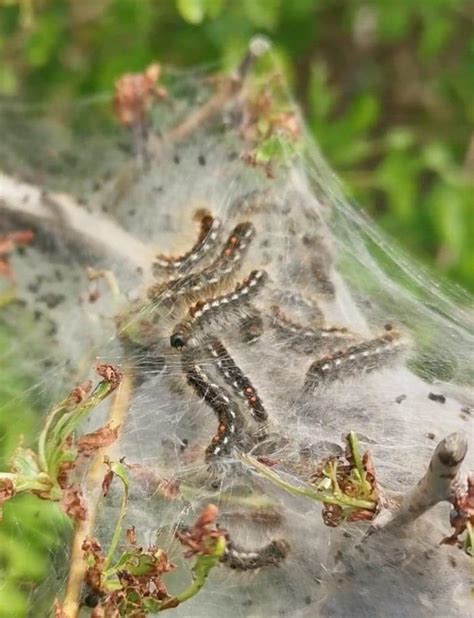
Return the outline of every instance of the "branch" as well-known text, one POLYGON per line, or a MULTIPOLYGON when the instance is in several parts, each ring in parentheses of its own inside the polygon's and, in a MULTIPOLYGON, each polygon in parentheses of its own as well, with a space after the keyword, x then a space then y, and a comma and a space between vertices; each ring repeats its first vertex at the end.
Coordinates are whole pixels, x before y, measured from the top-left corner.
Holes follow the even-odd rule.
POLYGON ((153 250, 149 248, 131 235, 111 220, 98 213, 91 214, 75 202, 72 197, 64 193, 49 193, 32 184, 27 183, 0 172, 0 212, 20 217, 47 231, 56 231, 62 235, 78 239, 84 244, 96 249, 101 253, 131 263, 136 267, 140 267, 146 272, 150 270, 153 257, 153 250))
POLYGON ((191 134, 221 110, 227 102, 233 99, 243 88, 245 80, 254 64, 255 61, 269 50, 270 43, 263 37, 256 36, 250 41, 248 50, 235 73, 220 83, 216 93, 201 107, 187 117, 178 125, 165 134, 162 139, 165 142, 176 142, 181 141, 191 134))
POLYGON ((394 510, 385 510, 380 513, 373 522, 368 534, 384 529, 405 525, 415 520, 424 513, 438 503, 442 501, 454 502, 457 491, 466 484, 466 477, 461 468, 467 452, 467 440, 461 433, 453 433, 442 440, 438 445, 432 457, 427 471, 420 481, 402 498, 399 508, 394 510))
MULTIPOLYGON (((99 497, 98 495, 104 476, 104 458, 107 454, 107 449, 101 449, 96 455, 89 471, 86 481, 86 486, 91 496, 88 502, 88 512, 86 520, 77 523, 71 548, 71 554, 69 562, 69 572, 63 604, 63 613, 66 618, 78 618, 80 607, 80 594, 87 566, 84 558, 83 543, 87 537, 92 536, 99 497)), ((114 426, 122 428, 126 418, 133 386, 131 375, 124 374, 123 378, 110 409, 107 421, 114 426)))

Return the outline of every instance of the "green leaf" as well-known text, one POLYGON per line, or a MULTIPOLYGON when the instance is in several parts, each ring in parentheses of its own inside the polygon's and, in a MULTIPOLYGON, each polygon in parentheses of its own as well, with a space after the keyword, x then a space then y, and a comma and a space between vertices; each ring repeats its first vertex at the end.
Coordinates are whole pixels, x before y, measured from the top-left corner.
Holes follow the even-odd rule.
POLYGON ((279 23, 280 9, 281 8, 279 0, 242 0, 242 9, 246 16, 253 26, 271 31, 275 29, 279 23))
MULTIPOLYGON (((104 565, 104 570, 106 570, 111 563, 122 534, 122 525, 127 511, 129 492, 129 484, 127 472, 125 466, 119 462, 107 461, 110 471, 120 479, 123 485, 124 491, 120 511, 116 523, 111 541, 108 550, 104 565)), ((112 570, 115 571, 116 567, 114 566, 112 570)))
POLYGON ((14 617, 18 618, 22 618, 26 617, 28 608, 28 596, 23 593, 15 581, 9 580, 3 580, 0 584, 0 618, 10 618, 14 617))
POLYGON ((28 449, 19 448, 14 454, 11 461, 12 468, 18 475, 22 475, 28 477, 36 477, 40 472, 37 455, 32 450, 28 449))
POLYGON ((205 17, 206 9, 206 0, 177 0, 176 4, 178 11, 183 19, 189 23, 196 25, 201 23, 205 17))
POLYGON ((38 581, 42 579, 47 569, 49 560, 47 555, 43 552, 28 546, 21 539, 5 534, 4 528, 0 528, 0 561, 8 566, 8 577, 12 579, 32 581, 38 581))
POLYGON ((179 603, 183 602, 190 599, 198 593, 204 585, 211 569, 217 565, 224 554, 226 543, 224 535, 212 540, 214 546, 211 554, 198 556, 192 570, 193 570, 193 582, 188 588, 176 597, 179 603))

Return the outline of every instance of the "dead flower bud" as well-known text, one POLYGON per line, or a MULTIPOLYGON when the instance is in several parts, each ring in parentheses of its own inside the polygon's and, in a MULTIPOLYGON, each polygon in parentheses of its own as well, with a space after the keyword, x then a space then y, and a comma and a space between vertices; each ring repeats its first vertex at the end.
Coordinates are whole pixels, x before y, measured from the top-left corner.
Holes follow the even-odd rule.
POLYGON ((111 385, 111 390, 116 389, 119 385, 123 377, 122 373, 118 368, 111 364, 105 363, 100 363, 96 365, 96 371, 98 375, 111 385))
POLYGON ((16 492, 13 482, 9 479, 0 479, 0 522, 1 520, 1 505, 8 500, 14 496, 16 492))
POLYGON ((120 124, 126 127, 131 127, 145 122, 147 115, 154 100, 158 100, 166 98, 167 94, 165 89, 157 85, 161 72, 161 68, 159 64, 153 62, 143 73, 129 73, 124 75, 117 80, 115 84, 114 110, 120 124))
POLYGON ((127 543, 131 545, 136 545, 137 542, 136 529, 134 525, 126 529, 126 535, 127 543))
POLYGON ((189 558, 195 555, 203 555, 212 554, 214 550, 209 541, 217 538, 223 535, 224 531, 218 529, 216 523, 218 513, 218 509, 214 504, 209 504, 203 510, 193 526, 189 528, 184 526, 176 532, 176 536, 182 544, 188 548, 184 555, 189 558))
POLYGON ((469 522, 471 527, 474 527, 474 473, 468 475, 464 484, 457 488, 451 500, 452 508, 450 514, 450 523, 454 531, 452 535, 443 539, 440 544, 456 545, 457 544, 463 545, 458 538, 466 531, 469 522))

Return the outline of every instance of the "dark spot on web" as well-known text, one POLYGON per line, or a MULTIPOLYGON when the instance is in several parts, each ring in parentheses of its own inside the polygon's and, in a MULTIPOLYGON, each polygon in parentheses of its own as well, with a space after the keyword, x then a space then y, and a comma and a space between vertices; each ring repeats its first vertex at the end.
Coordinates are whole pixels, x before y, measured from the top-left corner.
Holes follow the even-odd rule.
POLYGON ((62 294, 47 293, 49 294, 45 294, 38 298, 38 302, 41 302, 46 304, 48 308, 53 309, 63 302, 66 297, 62 294))
POLYGON ((407 397, 407 395, 405 394, 401 394, 395 398, 395 402, 398 404, 402 403, 407 397))
POLYGON ((198 157, 198 161, 201 166, 205 166, 206 164, 206 159, 204 155, 200 154, 198 157))
POLYGON ((428 395, 428 397, 430 400, 438 402, 444 404, 446 401, 446 397, 442 394, 438 394, 430 392, 428 395))

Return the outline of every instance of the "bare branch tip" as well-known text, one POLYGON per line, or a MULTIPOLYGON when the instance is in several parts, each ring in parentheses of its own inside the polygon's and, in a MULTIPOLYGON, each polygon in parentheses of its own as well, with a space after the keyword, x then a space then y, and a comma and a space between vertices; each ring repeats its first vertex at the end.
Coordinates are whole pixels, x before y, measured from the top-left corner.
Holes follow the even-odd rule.
POLYGON ((449 435, 440 441, 435 451, 435 454, 441 463, 449 467, 453 467, 460 464, 464 459, 466 455, 468 447, 467 437, 463 434, 459 432, 456 432, 449 435))

